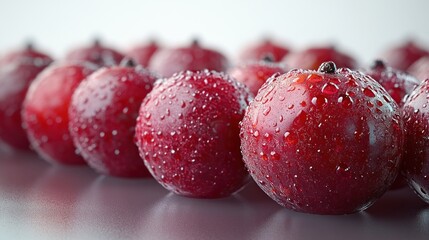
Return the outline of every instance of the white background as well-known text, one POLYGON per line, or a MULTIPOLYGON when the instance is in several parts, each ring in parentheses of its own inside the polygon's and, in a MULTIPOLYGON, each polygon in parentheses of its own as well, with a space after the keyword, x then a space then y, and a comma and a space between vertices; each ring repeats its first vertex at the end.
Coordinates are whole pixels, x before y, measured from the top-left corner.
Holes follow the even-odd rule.
POLYGON ((204 44, 224 51, 229 57, 234 58, 246 44, 256 41, 264 36, 271 36, 286 43, 294 49, 299 49, 312 44, 337 44, 340 48, 353 54, 364 63, 368 63, 390 45, 399 43, 409 38, 414 38, 424 45, 429 46, 429 0, 369 0, 347 1, 334 0, 312 1, 303 0, 287 1, 241 1, 225 0, 209 1, 187 0, 176 1, 158 0, 124 0, 120 1, 110 0, 73 0, 65 1, 43 0, 36 1, 24 0, 0 0, 0 53, 6 52, 10 49, 21 46, 28 39, 32 39, 41 47, 59 58, 70 48, 87 43, 95 36, 99 36, 107 43, 121 49, 126 49, 136 43, 155 37, 167 46, 186 44, 194 36, 199 37, 204 44))

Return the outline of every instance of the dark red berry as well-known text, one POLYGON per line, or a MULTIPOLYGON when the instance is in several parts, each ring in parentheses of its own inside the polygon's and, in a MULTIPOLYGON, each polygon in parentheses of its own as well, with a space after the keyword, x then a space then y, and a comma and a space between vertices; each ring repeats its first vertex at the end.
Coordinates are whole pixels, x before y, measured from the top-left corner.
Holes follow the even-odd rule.
MULTIPOLYGON (((373 65, 366 73, 372 77, 378 82, 382 85, 399 106, 402 109, 406 96, 411 93, 414 88, 419 85, 420 81, 414 77, 405 72, 386 66, 382 60, 376 60, 373 65)), ((397 189, 407 186, 405 179, 400 175, 398 175, 394 183, 392 184, 391 189, 397 189)))
POLYGON ((89 165, 100 173, 121 177, 145 177, 150 175, 139 155, 138 150, 134 143, 135 127, 140 105, 143 99, 150 91, 157 78, 146 70, 139 66, 135 67, 131 62, 124 62, 124 66, 103 68, 95 72, 79 85, 73 95, 69 110, 69 121, 70 133, 77 148, 89 165))
POLYGON ((289 68, 297 68, 304 69, 317 70, 320 65, 324 62, 331 61, 335 62, 338 67, 343 67, 352 69, 356 68, 356 63, 354 59, 350 56, 345 53, 341 52, 333 47, 316 47, 312 48, 309 48, 303 51, 290 53, 285 59, 284 62, 289 68))
POLYGON ((404 45, 400 45, 392 47, 392 48, 387 50, 383 53, 382 53, 380 58, 386 62, 390 67, 404 71, 405 71, 415 62, 422 57, 429 55, 429 52, 425 49, 418 45, 412 41, 407 41, 404 45))
POLYGON ((249 107, 242 122, 241 135, 243 157, 252 176, 265 193, 281 205, 298 211, 321 214, 346 214, 366 209, 389 188, 398 173, 402 150, 403 138, 402 121, 397 104, 375 80, 359 72, 343 68, 337 70, 333 62, 322 63, 318 71, 306 70, 293 70, 283 75, 273 77, 264 84, 249 107))
POLYGON ((266 56, 270 56, 272 58, 273 62, 279 62, 290 52, 288 48, 279 44, 275 43, 274 43, 269 39, 265 39, 265 40, 257 44, 249 46, 242 51, 239 58, 240 62, 258 61, 263 60, 266 56))
POLYGON ((409 67, 407 71, 421 81, 425 80, 425 79, 429 78, 429 56, 427 56, 421 58, 415 62, 409 67))
POLYGON ((98 65, 99 67, 106 66, 114 66, 119 64, 124 57, 124 55, 116 50, 106 46, 102 45, 97 38, 92 45, 78 48, 73 50, 66 55, 65 60, 67 62, 73 63, 80 62, 89 62, 98 65))
POLYGON ((276 73, 283 73, 287 71, 285 66, 281 65, 282 64, 275 63, 268 61, 261 61, 254 62, 249 62, 246 64, 240 65, 231 69, 229 73, 232 77, 248 86, 250 90, 255 97, 259 89, 267 79, 276 73))
POLYGON ((154 55, 159 49, 159 47, 155 41, 154 41, 149 42, 149 43, 136 46, 129 50, 126 55, 134 60, 140 65, 144 67, 148 67, 150 61, 154 55))
POLYGON ((241 188, 248 181, 248 175, 240 151, 239 122, 250 99, 250 94, 245 86, 221 73, 206 70, 199 72, 181 72, 155 86, 152 91, 143 101, 137 122, 136 133, 136 142, 144 162, 155 179, 167 189, 181 195, 200 198, 216 198, 228 196, 241 188))
POLYGON ((68 110, 73 92, 81 81, 96 70, 97 66, 87 63, 78 63, 74 64, 64 64, 51 66, 42 72, 31 85, 24 101, 22 114, 23 122, 33 148, 46 160, 53 163, 72 164, 84 164, 85 162, 80 155, 78 155, 69 133, 68 126, 68 110))
POLYGON ((22 127, 21 112, 24 99, 30 84, 42 70, 46 68, 52 61, 51 57, 34 49, 32 45, 28 45, 27 48, 9 53, 0 59, 0 140, 12 148, 24 150, 29 148, 29 142, 26 133, 22 127))
POLYGON ((429 203, 429 109, 428 105, 429 93, 429 79, 425 79, 412 93, 405 103, 404 108, 405 141, 404 150, 404 154, 402 172, 409 184, 415 191, 425 202, 429 203))
POLYGON ((219 71, 224 71, 227 69, 228 65, 227 59, 219 52, 206 48, 201 47, 197 41, 195 41, 189 46, 170 49, 163 49, 155 53, 149 64, 149 68, 165 77, 169 77, 178 72, 187 70, 192 71, 204 70, 205 69, 219 71))
POLYGON ((399 106, 402 107, 404 98, 407 94, 411 93, 414 88, 419 85, 420 81, 414 77, 403 71, 394 69, 385 65, 383 61, 377 59, 371 68, 365 72, 369 75, 382 85, 399 106))

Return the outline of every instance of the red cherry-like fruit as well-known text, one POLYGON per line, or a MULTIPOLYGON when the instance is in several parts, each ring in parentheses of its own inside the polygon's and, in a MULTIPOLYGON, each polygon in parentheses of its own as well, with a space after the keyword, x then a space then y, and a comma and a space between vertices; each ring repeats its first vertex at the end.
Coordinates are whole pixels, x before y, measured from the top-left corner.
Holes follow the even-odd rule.
POLYGON ((72 138, 77 148, 89 165, 100 173, 121 177, 133 178, 150 176, 142 160, 134 143, 135 127, 140 106, 143 99, 150 91, 157 77, 147 71, 140 66, 136 66, 132 61, 126 59, 120 66, 105 68, 98 70, 81 83, 73 95, 69 110, 69 127, 72 138))
POLYGON ((388 65, 394 68, 399 70, 406 71, 411 65, 422 57, 429 55, 429 52, 425 49, 418 45, 412 41, 408 41, 403 45, 399 45, 391 48, 382 53, 380 59, 384 60, 388 65))
POLYGON ((171 49, 163 49, 155 53, 149 64, 149 68, 155 72, 160 74, 165 77, 169 77, 178 72, 187 70, 192 71, 204 70, 205 69, 217 71, 225 71, 228 66, 228 61, 220 52, 206 48, 203 48, 195 39, 190 46, 171 49))
POLYGON ((284 65, 277 63, 271 62, 273 61, 269 56, 264 60, 253 62, 249 62, 246 64, 240 65, 233 68, 229 71, 230 76, 231 76, 240 82, 244 83, 250 90, 255 97, 259 89, 267 79, 276 73, 284 73, 287 71, 284 65))
POLYGON ((119 64, 124 57, 124 55, 116 50, 106 46, 102 45, 97 38, 92 45, 83 47, 77 48, 71 51, 66 55, 65 60, 67 62, 73 63, 78 62, 89 62, 98 65, 99 67, 106 66, 114 66, 119 64))
POLYGON ((429 203, 429 108, 428 104, 429 94, 429 79, 426 79, 415 89, 405 103, 404 108, 404 116, 405 136, 404 153, 402 173, 408 181, 409 184, 415 191, 425 202, 429 203))
POLYGON ((239 58, 240 62, 257 61, 263 60, 266 56, 270 56, 274 62, 279 62, 291 51, 286 47, 276 43, 274 43, 269 39, 267 39, 262 42, 254 45, 249 46, 242 51, 239 58))
POLYGON ((29 90, 24 101, 22 115, 24 125, 32 146, 41 157, 52 163, 73 164, 86 164, 81 156, 77 154, 76 149, 71 139, 68 127, 68 110, 73 92, 81 81, 96 70, 97 66, 87 63, 77 63, 75 64, 64 64, 51 66, 43 71, 30 86, 29 90))
POLYGON ((421 58, 410 66, 407 71, 418 79, 422 81, 428 78, 429 78, 429 56, 427 56, 421 58))
MULTIPOLYGON (((405 97, 409 95, 419 84, 421 82, 414 77, 407 73, 400 70, 394 69, 385 65, 385 63, 381 60, 376 60, 371 68, 364 73, 369 75, 382 85, 389 94, 402 109, 403 103, 404 105, 405 97)), ((391 189, 397 189, 407 186, 405 179, 400 175, 398 175, 394 183, 392 184, 391 189)))
POLYGON ((22 126, 21 112, 24 99, 30 84, 42 70, 46 68, 52 61, 51 57, 34 49, 30 43, 27 48, 9 53, 0 59, 0 140, 12 148, 23 150, 29 149, 29 142, 26 134, 22 126))
POLYGON ((293 70, 283 75, 272 77, 260 90, 246 112, 241 129, 241 146, 244 160, 252 176, 265 193, 281 205, 297 211, 320 214, 346 214, 366 209, 390 187, 398 173, 402 150, 403 138, 402 119, 397 105, 384 89, 372 78, 359 72, 343 68, 337 70, 333 62, 326 62, 321 65, 318 71, 306 70, 293 70))
POLYGON ((126 55, 130 58, 134 60, 138 64, 144 67, 148 67, 150 61, 154 55, 159 49, 159 48, 158 44, 154 41, 149 42, 149 43, 136 46, 129 50, 126 55))
POLYGON ((415 87, 419 85, 420 81, 413 76, 403 71, 394 69, 385 65, 383 61, 379 60, 376 60, 371 68, 364 73, 369 75, 382 85, 399 106, 403 106, 403 101, 405 96, 413 91, 415 87))
POLYGON ((189 197, 204 198, 218 198, 227 196, 239 190, 248 180, 248 175, 240 151, 239 122, 242 118, 247 104, 251 99, 247 88, 228 76, 218 72, 205 70, 194 72, 188 71, 177 74, 156 85, 143 101, 137 122, 136 133, 136 143, 147 167, 155 179, 167 189, 177 194, 189 197))
POLYGON ((291 53, 285 58, 284 63, 290 68, 304 69, 317 70, 320 65, 324 62, 331 61, 335 62, 337 66, 341 67, 354 69, 357 65, 355 60, 347 54, 340 51, 333 47, 316 47, 312 48, 309 48, 302 51, 296 52, 291 53))

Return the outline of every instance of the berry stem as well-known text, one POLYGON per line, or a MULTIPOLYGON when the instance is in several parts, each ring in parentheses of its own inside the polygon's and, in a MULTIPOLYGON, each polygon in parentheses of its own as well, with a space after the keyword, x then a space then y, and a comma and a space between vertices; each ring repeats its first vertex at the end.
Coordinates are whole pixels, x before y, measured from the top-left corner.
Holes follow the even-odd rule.
POLYGON ((384 62, 382 60, 378 59, 376 59, 373 64, 372 67, 374 69, 380 68, 384 68, 386 67, 384 62))
POLYGON ((270 53, 268 53, 263 56, 262 61, 269 63, 273 63, 274 61, 274 56, 270 53))
POLYGON ((336 72, 337 69, 335 63, 333 61, 330 61, 322 63, 318 69, 319 72, 331 74, 336 72))
POLYGON ((125 57, 127 58, 125 58, 120 62, 120 66, 123 67, 127 67, 132 68, 137 66, 136 62, 131 58, 125 57))

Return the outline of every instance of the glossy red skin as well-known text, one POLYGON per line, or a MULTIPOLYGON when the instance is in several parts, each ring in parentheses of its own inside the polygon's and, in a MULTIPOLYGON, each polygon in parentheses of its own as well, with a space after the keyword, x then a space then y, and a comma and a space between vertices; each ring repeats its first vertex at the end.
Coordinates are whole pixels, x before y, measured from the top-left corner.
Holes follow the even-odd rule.
POLYGON ((272 78, 263 86, 247 110, 241 126, 241 146, 244 159, 251 175, 264 192, 282 206, 298 211, 319 214, 348 214, 366 209, 390 187, 398 173, 402 150, 403 138, 402 123, 398 106, 382 87, 374 79, 348 69, 340 69, 334 74, 324 74, 319 72, 306 70, 293 70, 283 75, 272 78))
POLYGON ((379 66, 374 66, 365 73, 369 75, 382 85, 389 94, 401 108, 404 103, 404 97, 412 92, 421 82, 413 76, 407 73, 400 70, 395 69, 386 66, 381 65, 379 66))
POLYGON ((147 167, 155 179, 163 186, 174 193, 188 197, 203 198, 215 198, 226 197, 242 188, 248 180, 248 174, 243 162, 240 151, 239 122, 250 99, 250 94, 245 86, 223 74, 208 70, 200 72, 182 72, 156 85, 152 91, 143 101, 137 122, 136 133, 136 143, 147 167))
POLYGON ((331 61, 335 62, 338 67, 354 69, 357 67, 356 61, 350 56, 345 53, 341 52, 336 49, 332 47, 317 47, 313 48, 309 48, 303 51, 290 53, 285 59, 284 62, 290 69, 295 68, 300 69, 304 69, 317 70, 320 65, 324 62, 331 61))
POLYGON ((407 41, 404 45, 395 46, 389 49, 382 53, 380 58, 386 62, 390 67, 404 71, 405 71, 415 62, 422 57, 429 55, 428 51, 422 48, 411 41, 407 41))
POLYGON ((40 72, 48 66, 52 62, 52 58, 45 54, 30 48, 10 53, 0 59, 0 141, 13 148, 19 150, 28 150, 30 145, 27 135, 22 127, 21 112, 24 99, 30 84, 40 72))
POLYGON ((120 177, 134 178, 151 176, 139 155, 138 150, 134 142, 136 120, 142 100, 150 91, 157 77, 140 67, 120 67, 102 68, 83 81, 76 90, 73 95, 69 110, 69 129, 75 145, 89 165, 100 173, 120 177))
MULTIPOLYGON (((404 98, 409 94, 419 85, 420 81, 414 77, 407 73, 400 70, 394 69, 383 64, 379 65, 375 65, 370 69, 365 72, 369 75, 382 85, 389 94, 399 106, 402 109, 405 100, 404 98)), ((398 189, 407 186, 405 179, 399 175, 395 181, 392 185, 391 189, 398 189)))
POLYGON ((164 77, 171 77, 175 73, 188 70, 191 71, 197 71, 207 69, 221 72, 227 70, 228 66, 228 61, 220 52, 206 48, 201 47, 199 44, 194 42, 194 43, 187 47, 183 47, 171 49, 162 49, 156 53, 150 61, 149 68, 150 69, 164 77))
POLYGON ((32 146, 42 158, 52 163, 58 163, 71 165, 86 164, 81 156, 77 154, 68 129, 68 109, 73 92, 81 81, 95 70, 97 66, 87 63, 80 64, 68 64, 53 66, 49 67, 39 75, 31 85, 24 101, 22 115, 24 125, 32 146))
POLYGON ((150 61, 155 53, 159 50, 159 46, 155 42, 151 42, 148 44, 140 45, 135 47, 128 51, 126 55, 134 60, 140 65, 144 67, 148 67, 150 61))
POLYGON ((231 76, 240 82, 244 83, 249 89, 254 96, 256 95, 259 89, 267 79, 276 73, 284 73, 287 71, 284 65, 269 62, 261 61, 256 62, 252 62, 232 68, 229 72, 230 76, 231 76))
POLYGON ((93 44, 94 45, 77 48, 71 51, 67 54, 65 58, 65 62, 73 63, 80 62, 87 62, 98 65, 99 67, 108 66, 113 66, 117 65, 121 62, 124 57, 124 55, 116 50, 102 45, 97 42, 93 44))
POLYGON ((276 44, 269 40, 266 40, 262 42, 248 47, 242 51, 239 58, 240 62, 258 61, 262 60, 266 57, 268 56, 272 57, 273 61, 276 62, 280 62, 285 56, 289 54, 290 50, 286 47, 278 44, 276 44))
POLYGON ((429 78, 429 56, 427 56, 421 58, 415 62, 409 67, 407 71, 421 81, 425 80, 425 79, 429 78))
POLYGON ((429 203, 429 123, 429 109, 428 105, 429 93, 429 80, 427 79, 421 83, 405 102, 404 109, 405 142, 404 147, 404 155, 402 173, 408 181, 409 184, 415 191, 425 202, 429 203))

